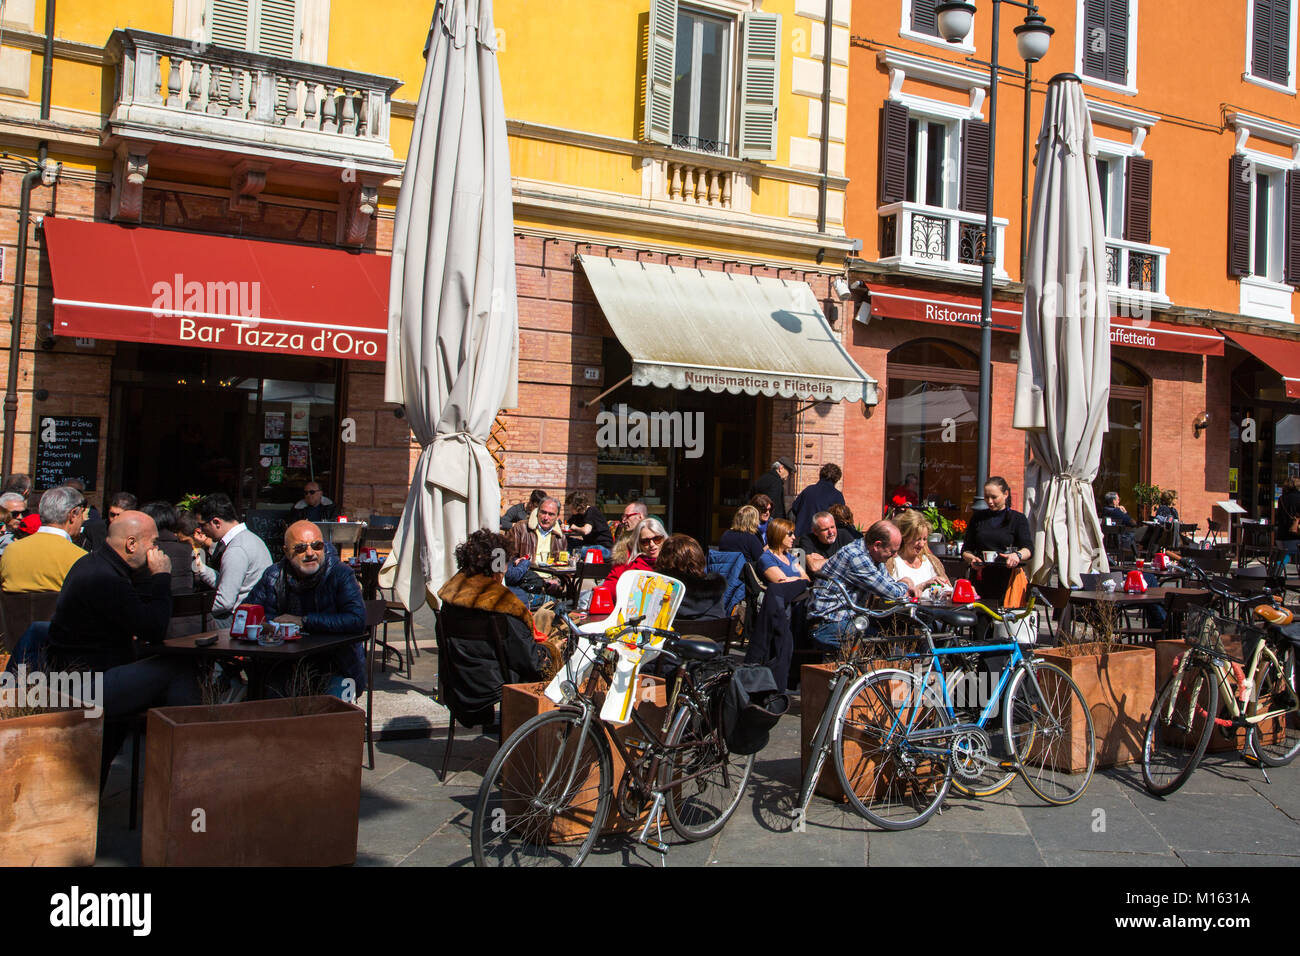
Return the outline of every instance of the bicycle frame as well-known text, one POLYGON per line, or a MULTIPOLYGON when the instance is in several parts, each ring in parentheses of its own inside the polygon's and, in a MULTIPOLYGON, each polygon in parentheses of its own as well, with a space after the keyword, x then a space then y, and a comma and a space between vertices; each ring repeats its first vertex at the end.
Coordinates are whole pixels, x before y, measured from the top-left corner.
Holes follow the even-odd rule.
MULTIPOLYGON (((1232 661, 1224 656, 1202 648, 1189 648, 1188 652, 1183 654, 1174 676, 1180 682, 1174 686, 1180 689, 1182 681, 1187 674, 1191 660, 1195 658, 1208 663, 1214 673, 1218 686, 1220 700, 1226 707, 1231 719, 1231 726, 1235 729, 1251 726, 1292 712, 1296 708, 1284 708, 1271 710, 1261 714, 1247 715, 1237 694, 1237 687, 1231 677, 1233 673, 1232 661)), ((1252 687, 1257 687, 1261 664, 1267 659, 1276 666, 1278 673, 1282 673, 1282 664, 1266 639, 1260 639, 1251 660, 1249 669, 1243 669, 1243 678, 1249 681, 1252 687)), ((1170 694, 1169 709, 1166 719, 1172 716, 1178 693, 1170 694)))

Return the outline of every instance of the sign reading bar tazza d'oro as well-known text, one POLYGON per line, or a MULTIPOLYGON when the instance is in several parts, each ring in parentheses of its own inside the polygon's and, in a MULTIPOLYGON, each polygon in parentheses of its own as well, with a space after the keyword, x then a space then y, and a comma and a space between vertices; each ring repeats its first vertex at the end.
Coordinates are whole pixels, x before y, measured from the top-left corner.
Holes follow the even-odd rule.
POLYGON ((35 488, 41 490, 56 487, 71 479, 79 479, 84 482, 87 491, 96 491, 96 481, 100 435, 100 418, 77 416, 41 416, 37 422, 37 440, 35 468, 33 478, 35 488))

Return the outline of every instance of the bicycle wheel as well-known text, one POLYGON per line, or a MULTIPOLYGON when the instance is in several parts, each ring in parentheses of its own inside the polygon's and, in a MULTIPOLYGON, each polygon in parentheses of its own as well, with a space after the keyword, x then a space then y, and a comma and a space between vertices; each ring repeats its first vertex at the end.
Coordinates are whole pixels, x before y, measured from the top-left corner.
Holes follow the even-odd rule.
POLYGON ((1079 688, 1063 670, 1045 662, 1035 660, 1017 667, 1003 698, 1003 727, 1007 746, 1018 767, 1018 771, 1032 791, 1047 803, 1066 806, 1078 799, 1087 788, 1095 765, 1095 736, 1088 707, 1079 688))
POLYGON ((730 753, 720 732, 713 721, 689 707, 684 706, 679 709, 666 739, 667 746, 682 745, 660 763, 659 786, 665 792, 665 807, 670 824, 684 840, 697 841, 713 836, 721 830, 740 803, 756 758, 755 754, 743 755, 730 753), (676 779, 683 782, 670 786, 676 779))
POLYGON ((495 755, 483 778, 472 821, 472 852, 476 866, 581 866, 606 820, 613 790, 611 757, 594 722, 584 733, 580 711, 561 709, 538 714, 516 730, 495 755))
POLYGON ((1279 709, 1289 708, 1289 712, 1266 720, 1251 727, 1248 739, 1248 748, 1263 764, 1276 767, 1288 765, 1300 750, 1300 730, 1296 676, 1295 646, 1288 643, 1284 651, 1277 657, 1264 654, 1256 680, 1256 693, 1248 705, 1247 716, 1279 709))
POLYGON ((1145 733, 1143 751, 1143 776, 1145 786, 1152 795, 1162 796, 1173 792, 1183 785, 1203 756, 1211 734, 1218 709, 1218 684, 1214 670, 1203 664, 1195 663, 1175 672, 1158 694, 1145 733))
POLYGON ((843 791, 855 811, 883 830, 903 830, 921 825, 939 808, 951 784, 951 768, 946 754, 934 752, 948 746, 943 737, 926 742, 924 753, 908 739, 910 733, 947 726, 942 712, 925 698, 921 679, 910 672, 890 669, 866 673, 855 681, 839 701, 832 727, 832 757, 843 791))

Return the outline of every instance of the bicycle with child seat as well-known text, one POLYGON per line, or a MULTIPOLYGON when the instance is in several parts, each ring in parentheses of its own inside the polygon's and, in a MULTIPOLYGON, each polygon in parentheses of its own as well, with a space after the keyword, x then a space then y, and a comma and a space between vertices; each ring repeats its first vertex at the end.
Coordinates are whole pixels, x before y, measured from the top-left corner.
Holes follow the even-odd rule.
POLYGON ((756 757, 731 753, 722 730, 722 704, 734 667, 717 644, 644 625, 640 616, 600 634, 581 633, 602 650, 582 688, 574 666, 578 626, 566 613, 560 613, 569 633, 563 703, 524 722, 503 744, 486 770, 473 813, 472 850, 476 866, 537 865, 581 866, 601 832, 613 803, 624 820, 634 821, 646 816, 635 840, 666 856, 668 849, 662 838, 662 816, 665 812, 672 829, 686 841, 704 840, 720 831, 739 805, 756 757), (619 733, 600 716, 600 702, 594 698, 603 679, 608 687, 614 656, 610 644, 633 641, 641 648, 649 638, 664 638, 658 655, 674 666, 663 724, 655 728, 633 708, 629 732, 619 733), (611 746, 621 756, 625 769, 621 781, 613 781, 611 746))
POLYGON ((1193 562, 1186 561, 1178 569, 1202 582, 1216 598, 1216 607, 1192 607, 1185 612, 1183 635, 1188 647, 1175 661, 1173 672, 1154 700, 1143 741, 1143 782, 1150 793, 1163 797, 1179 789, 1197 768, 1216 729, 1229 741, 1243 738, 1242 757, 1265 768, 1289 765, 1300 751, 1300 690, 1297 685, 1296 660, 1300 629, 1291 623, 1291 612, 1275 607, 1274 597, 1269 591, 1252 595, 1241 594, 1208 578, 1193 562), (1234 609, 1232 617, 1215 610, 1234 609))
POLYGON ((828 757, 835 766, 844 794, 857 813, 884 830, 900 830, 919 826, 938 810, 952 785, 959 781, 959 791, 976 797, 998 793, 1019 774, 1039 797, 1059 806, 1076 801, 1089 784, 1095 760, 1095 742, 1090 715, 1081 693, 1069 676, 1053 665, 1035 659, 1018 642, 975 644, 959 641, 937 648, 927 619, 957 627, 972 627, 977 611, 995 621, 1014 621, 1031 615, 1037 595, 1031 596, 1029 606, 1014 616, 999 614, 980 604, 970 610, 905 604, 874 612, 855 604, 839 582, 830 582, 854 617, 846 637, 846 660, 837 668, 828 703, 810 745, 811 758, 794 814, 797 820, 804 817, 818 777, 828 757), (970 655, 1009 654, 986 704, 965 721, 959 717, 942 663, 944 658, 968 663, 970 655), (892 619, 910 619, 919 629, 919 641, 896 636, 868 637, 871 622, 892 619), (1001 709, 1003 755, 994 756, 995 743, 986 728, 1001 709), (887 650, 865 659, 862 651, 875 645, 887 650), (889 665, 910 662, 915 671, 889 665), (1082 722, 1079 734, 1071 736, 1072 725, 1082 722))

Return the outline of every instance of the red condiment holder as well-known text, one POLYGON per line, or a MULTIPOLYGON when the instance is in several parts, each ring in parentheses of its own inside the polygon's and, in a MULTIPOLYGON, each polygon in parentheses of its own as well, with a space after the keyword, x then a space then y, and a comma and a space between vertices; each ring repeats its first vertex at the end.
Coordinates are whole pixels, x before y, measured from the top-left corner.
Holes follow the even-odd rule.
POLYGON ((978 599, 970 579, 962 578, 955 581, 953 586, 952 601, 953 604, 968 604, 973 603, 978 599))
POLYGON ((588 610, 589 617, 593 618, 606 617, 614 612, 614 597, 609 590, 602 588, 594 588, 592 592, 591 601, 588 610))
POLYGON ((1125 581, 1124 586, 1125 593, 1144 593, 1148 588, 1147 582, 1141 571, 1137 570, 1128 571, 1125 581))

